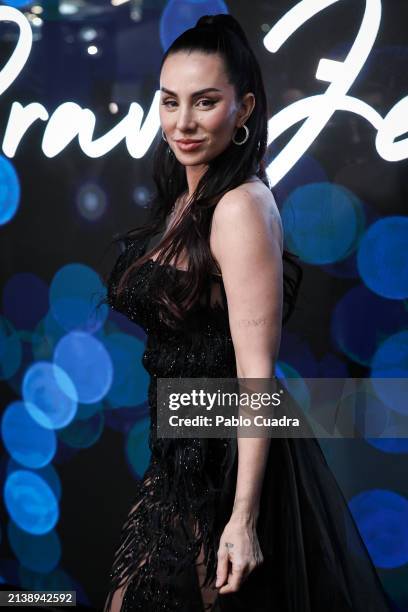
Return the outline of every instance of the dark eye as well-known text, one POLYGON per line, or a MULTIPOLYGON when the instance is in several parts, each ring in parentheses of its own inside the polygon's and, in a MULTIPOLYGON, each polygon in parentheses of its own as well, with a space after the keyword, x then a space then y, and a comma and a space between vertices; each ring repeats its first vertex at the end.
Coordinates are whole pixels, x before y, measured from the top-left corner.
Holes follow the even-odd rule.
MULTIPOLYGON (((204 107, 211 107, 215 105, 216 101, 209 99, 202 99, 198 101, 198 103, 203 102, 204 104, 205 102, 204 107)), ((166 100, 162 102, 162 105, 172 108, 177 104, 174 100, 166 100)))
POLYGON ((213 106, 215 103, 215 101, 210 99, 201 99, 200 102, 205 102, 209 103, 204 105, 206 106, 213 106))

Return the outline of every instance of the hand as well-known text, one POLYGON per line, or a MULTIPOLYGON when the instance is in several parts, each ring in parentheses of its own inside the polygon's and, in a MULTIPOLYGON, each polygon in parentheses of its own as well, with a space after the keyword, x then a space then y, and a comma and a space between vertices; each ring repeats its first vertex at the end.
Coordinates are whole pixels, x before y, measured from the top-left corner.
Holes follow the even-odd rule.
POLYGON ((217 578, 215 586, 219 589, 219 594, 224 594, 238 591, 242 583, 254 569, 263 562, 263 556, 260 547, 254 521, 238 519, 232 515, 230 520, 225 527, 221 537, 217 557, 218 561, 217 568, 217 578), (231 562, 232 568, 228 567, 231 562))

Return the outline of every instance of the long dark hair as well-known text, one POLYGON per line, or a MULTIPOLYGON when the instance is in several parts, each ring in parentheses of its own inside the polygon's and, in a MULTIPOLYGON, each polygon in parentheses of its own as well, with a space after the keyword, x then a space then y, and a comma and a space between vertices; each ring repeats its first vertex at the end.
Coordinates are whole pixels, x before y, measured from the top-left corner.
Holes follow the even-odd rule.
MULTIPOLYGON (((217 156, 208 162, 208 167, 176 223, 154 249, 137 258, 125 269, 116 288, 116 296, 125 291, 129 275, 156 253, 159 265, 169 265, 173 258, 178 259, 184 249, 188 256, 190 274, 181 275, 179 293, 168 292, 166 287, 162 287, 155 298, 162 309, 161 316, 171 328, 181 323, 187 310, 195 304, 202 292, 216 263, 209 248, 209 240, 212 218, 215 206, 225 193, 247 181, 250 176, 257 175, 270 190, 265 168, 264 157, 267 146, 267 125, 268 115, 266 94, 260 67, 243 30, 235 18, 230 15, 220 14, 201 17, 194 27, 183 32, 171 45, 163 56, 160 69, 169 55, 182 51, 189 53, 195 51, 207 54, 221 53, 229 81, 235 88, 236 98, 239 102, 248 91, 255 94, 255 107, 246 122, 250 136, 244 145, 238 146, 232 142, 217 156)), ((153 159, 153 177, 157 190, 150 204, 151 214, 149 222, 115 237, 113 242, 138 240, 157 233, 163 226, 177 199, 188 190, 185 168, 177 159, 164 139, 159 136, 153 159)), ((284 300, 283 323, 288 319, 294 307, 303 273, 301 268, 294 260, 296 256, 284 249, 283 260, 291 265, 291 274, 284 272, 284 300)))

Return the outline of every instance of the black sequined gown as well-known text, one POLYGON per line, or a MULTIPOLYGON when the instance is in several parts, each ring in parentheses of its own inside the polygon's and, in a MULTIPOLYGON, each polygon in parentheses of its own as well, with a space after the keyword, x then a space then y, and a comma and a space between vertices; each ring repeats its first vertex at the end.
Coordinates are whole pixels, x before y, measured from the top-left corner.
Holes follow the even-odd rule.
MULTIPOLYGON (((237 439, 164 439, 156 437, 156 377, 236 377, 235 357, 229 328, 227 303, 221 277, 214 275, 206 296, 189 314, 180 332, 170 331, 161 321, 153 302, 156 287, 161 283, 177 283, 184 271, 149 260, 135 274, 131 286, 120 300, 115 297, 116 284, 122 269, 152 245, 128 240, 114 267, 108 285, 108 299, 111 307, 125 314, 147 332, 147 342, 142 361, 150 376, 148 396, 151 418, 149 441, 151 460, 143 479, 135 485, 135 498, 123 527, 110 576, 111 580, 105 610, 109 610, 114 591, 120 586, 127 585, 121 612, 200 612, 204 610, 194 563, 203 544, 208 582, 215 579, 219 538, 231 512, 234 497, 237 469, 237 439)), ((390 610, 383 588, 343 496, 327 464, 320 447, 314 438, 292 439, 271 439, 263 486, 257 530, 264 561, 242 584, 238 592, 217 596, 211 610, 217 612, 383 612, 390 610)))

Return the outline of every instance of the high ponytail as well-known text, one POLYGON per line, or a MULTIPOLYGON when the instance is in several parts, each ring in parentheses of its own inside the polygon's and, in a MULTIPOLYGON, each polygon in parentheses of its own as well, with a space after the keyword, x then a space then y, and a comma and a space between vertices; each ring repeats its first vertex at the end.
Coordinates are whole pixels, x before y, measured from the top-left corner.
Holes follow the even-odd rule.
POLYGON ((220 32, 222 32, 228 29, 238 36, 243 44, 249 48, 250 48, 249 42, 244 31, 238 21, 230 14, 219 14, 215 15, 206 15, 199 18, 194 28, 206 27, 210 27, 220 32))

